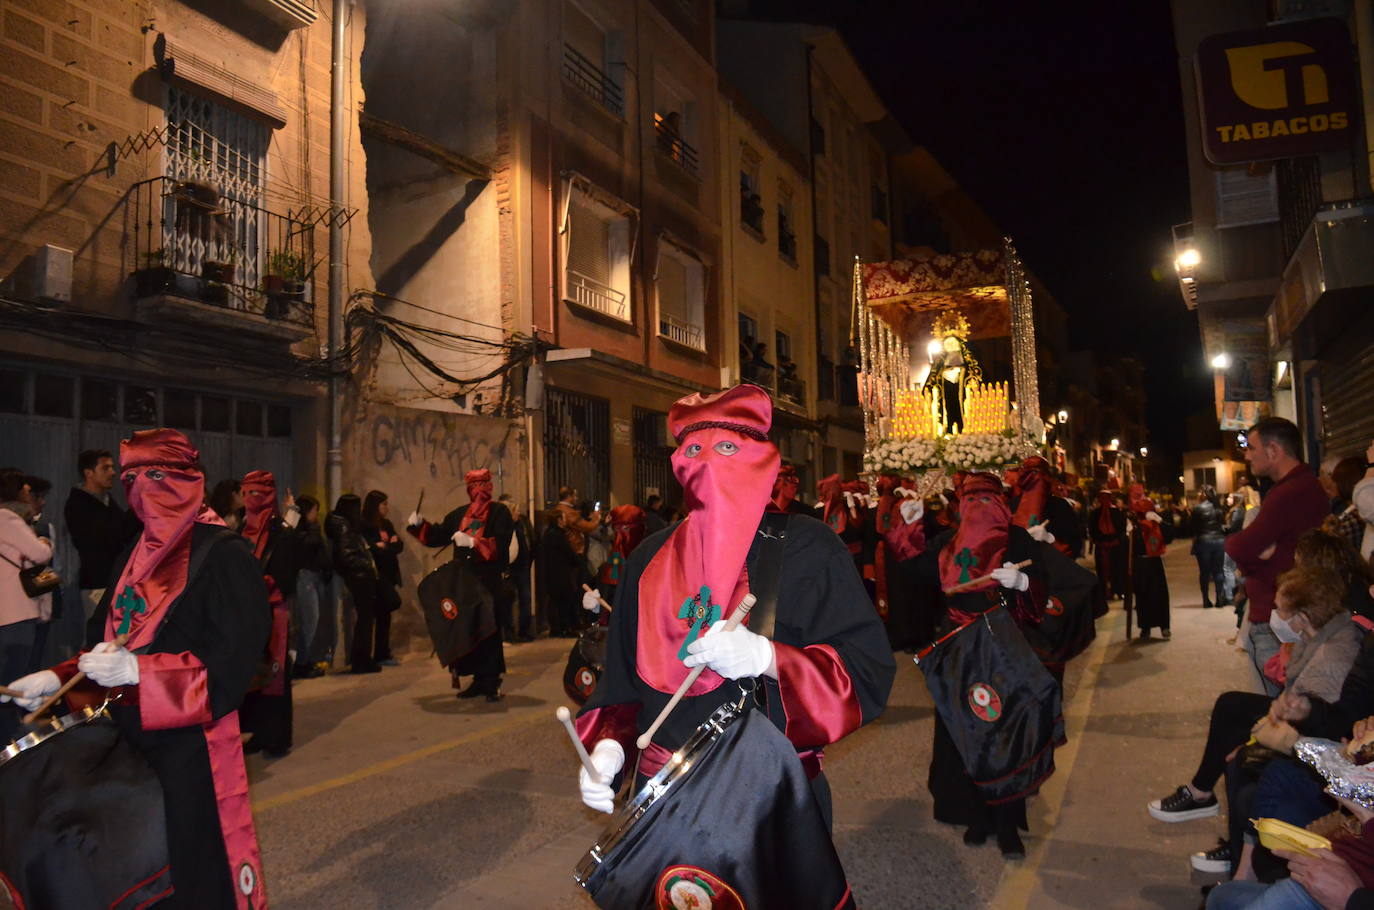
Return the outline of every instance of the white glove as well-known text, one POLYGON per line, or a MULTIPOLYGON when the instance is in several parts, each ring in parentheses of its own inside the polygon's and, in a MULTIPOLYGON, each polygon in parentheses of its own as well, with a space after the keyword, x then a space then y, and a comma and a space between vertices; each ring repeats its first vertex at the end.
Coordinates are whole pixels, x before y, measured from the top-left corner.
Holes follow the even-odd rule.
POLYGON ((406 527, 417 527, 423 524, 425 520, 417 510, 411 513, 406 520, 406 527))
POLYGON ((1005 562, 1002 567, 993 570, 988 574, 1005 588, 1021 591, 1028 590, 1030 582, 1029 576, 1018 568, 1011 562, 1005 562))
POLYGON ((843 491, 843 497, 849 510, 853 510, 854 506, 854 494, 848 491, 843 491))
POLYGON ((99 685, 109 687, 139 684, 139 670, 137 656, 125 648, 108 641, 97 645, 90 651, 82 654, 78 660, 78 669, 99 685))
POLYGON ((922 517, 924 512, 924 501, 918 498, 916 499, 907 499, 901 502, 899 506, 899 511, 905 524, 909 525, 914 523, 922 517))
POLYGON ((1031 526, 1026 529, 1029 535, 1034 539, 1042 543, 1053 544, 1056 540, 1055 536, 1049 531, 1046 524, 1043 523, 1031 526))
POLYGON ((1151 511, 1146 513, 1145 517, 1146 519, 1157 523, 1161 523, 1162 519, 1160 515, 1153 511, 1151 511))
POLYGON ((773 665, 774 657, 773 645, 768 639, 741 626, 731 631, 725 631, 726 621, 720 620, 713 624, 705 635, 688 645, 688 656, 683 660, 686 667, 706 666, 725 678, 736 679, 762 676, 773 665))
POLYGON ((283 517, 283 522, 289 527, 294 529, 298 526, 301 518, 301 513, 299 507, 293 504, 287 506, 285 515, 283 517))
POLYGON ((470 535, 460 530, 452 534, 452 540, 455 545, 460 548, 472 548, 475 544, 475 539, 470 535))
POLYGON ((22 677, 8 684, 9 688, 24 692, 22 697, 18 696, 0 695, 0 703, 11 701, 27 712, 35 710, 45 700, 60 688, 61 682, 53 671, 45 669, 22 677))
POLYGON ((594 614, 599 613, 601 608, 599 595, 597 591, 593 590, 584 593, 582 600, 582 608, 594 614))
POLYGON ((579 772, 579 783, 582 801, 591 808, 608 814, 613 812, 615 793, 610 786, 610 782, 623 767, 625 758, 623 747, 615 740, 603 739, 597 742, 590 754, 591 762, 601 776, 601 780, 593 780, 584 765, 579 772))

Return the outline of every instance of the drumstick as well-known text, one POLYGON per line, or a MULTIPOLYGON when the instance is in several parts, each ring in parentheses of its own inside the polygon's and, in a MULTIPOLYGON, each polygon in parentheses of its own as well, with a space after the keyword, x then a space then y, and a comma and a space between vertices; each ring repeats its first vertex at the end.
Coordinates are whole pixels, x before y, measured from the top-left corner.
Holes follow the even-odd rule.
MULTIPOLYGON (((957 585, 951 588, 944 590, 943 594, 950 594, 963 592, 979 585, 991 579, 993 575, 989 574, 957 585)), ((1033 560, 1024 560, 1014 564, 1014 568, 1022 569, 1031 565, 1033 560)))
POLYGON ((582 586, 584 592, 592 593, 596 593, 600 606, 608 612, 613 612, 613 608, 605 599, 600 596, 599 592, 595 592, 589 585, 584 583, 582 586))
MULTIPOLYGON (((23 724, 31 724, 39 717, 46 712, 63 696, 71 689, 85 679, 86 673, 79 671, 35 709, 22 719, 23 724)), ((122 647, 128 642, 129 634, 119 634, 113 641, 116 647, 122 647)))
MULTIPOLYGON (((647 730, 636 741, 637 748, 643 750, 647 748, 653 736, 674 708, 682 699, 704 670, 705 664, 693 668, 647 730)), ((725 631, 731 631, 738 627, 757 601, 753 594, 747 594, 726 623, 725 631)))
POLYGON ((21 697, 27 697, 27 694, 21 690, 19 690, 4 686, 0 686, 0 695, 8 696, 12 698, 21 697))
POLYGON ((584 767, 593 780, 602 781, 604 777, 595 767, 572 723, 570 710, 565 706, 559 706, 556 711, 556 716, 565 728, 584 767))

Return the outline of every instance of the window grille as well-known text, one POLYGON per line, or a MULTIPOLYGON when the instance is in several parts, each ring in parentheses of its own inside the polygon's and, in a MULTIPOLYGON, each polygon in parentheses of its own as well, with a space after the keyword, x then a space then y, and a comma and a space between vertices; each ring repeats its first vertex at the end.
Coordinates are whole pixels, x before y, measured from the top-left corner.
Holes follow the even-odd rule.
POLYGON ((177 189, 164 200, 163 238, 165 263, 179 272, 200 275, 207 263, 226 263, 232 266, 232 283, 256 288, 261 278, 265 228, 261 216, 265 177, 265 163, 271 133, 267 125, 196 94, 168 84, 166 106, 169 136, 165 151, 165 174, 177 189))

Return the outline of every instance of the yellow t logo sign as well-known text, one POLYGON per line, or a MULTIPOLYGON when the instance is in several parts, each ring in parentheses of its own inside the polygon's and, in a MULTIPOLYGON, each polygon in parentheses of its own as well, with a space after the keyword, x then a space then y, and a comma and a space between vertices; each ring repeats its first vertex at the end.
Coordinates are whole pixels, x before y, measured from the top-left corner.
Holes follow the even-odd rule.
POLYGON ((1275 110, 1289 106, 1290 84, 1297 81, 1300 85, 1304 105, 1324 104, 1330 100, 1326 74, 1321 65, 1300 63, 1301 59, 1316 54, 1311 46, 1295 41, 1276 42, 1226 49, 1232 87, 1238 98, 1256 109, 1275 110))

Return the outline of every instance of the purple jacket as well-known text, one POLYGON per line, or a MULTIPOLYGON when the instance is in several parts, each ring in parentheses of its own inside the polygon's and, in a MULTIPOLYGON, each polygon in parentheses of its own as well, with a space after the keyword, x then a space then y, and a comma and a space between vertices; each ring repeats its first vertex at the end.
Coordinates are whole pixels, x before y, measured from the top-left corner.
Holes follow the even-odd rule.
POLYGON ((1273 486, 1263 500, 1258 515, 1250 526, 1226 538, 1225 548, 1245 577, 1245 590, 1249 600, 1248 617, 1252 624, 1267 623, 1273 608, 1278 577, 1293 566, 1297 539, 1303 532, 1319 526, 1330 511, 1330 501, 1310 468, 1300 463, 1273 486), (1277 547, 1269 559, 1261 559, 1259 555, 1272 545, 1277 547))

